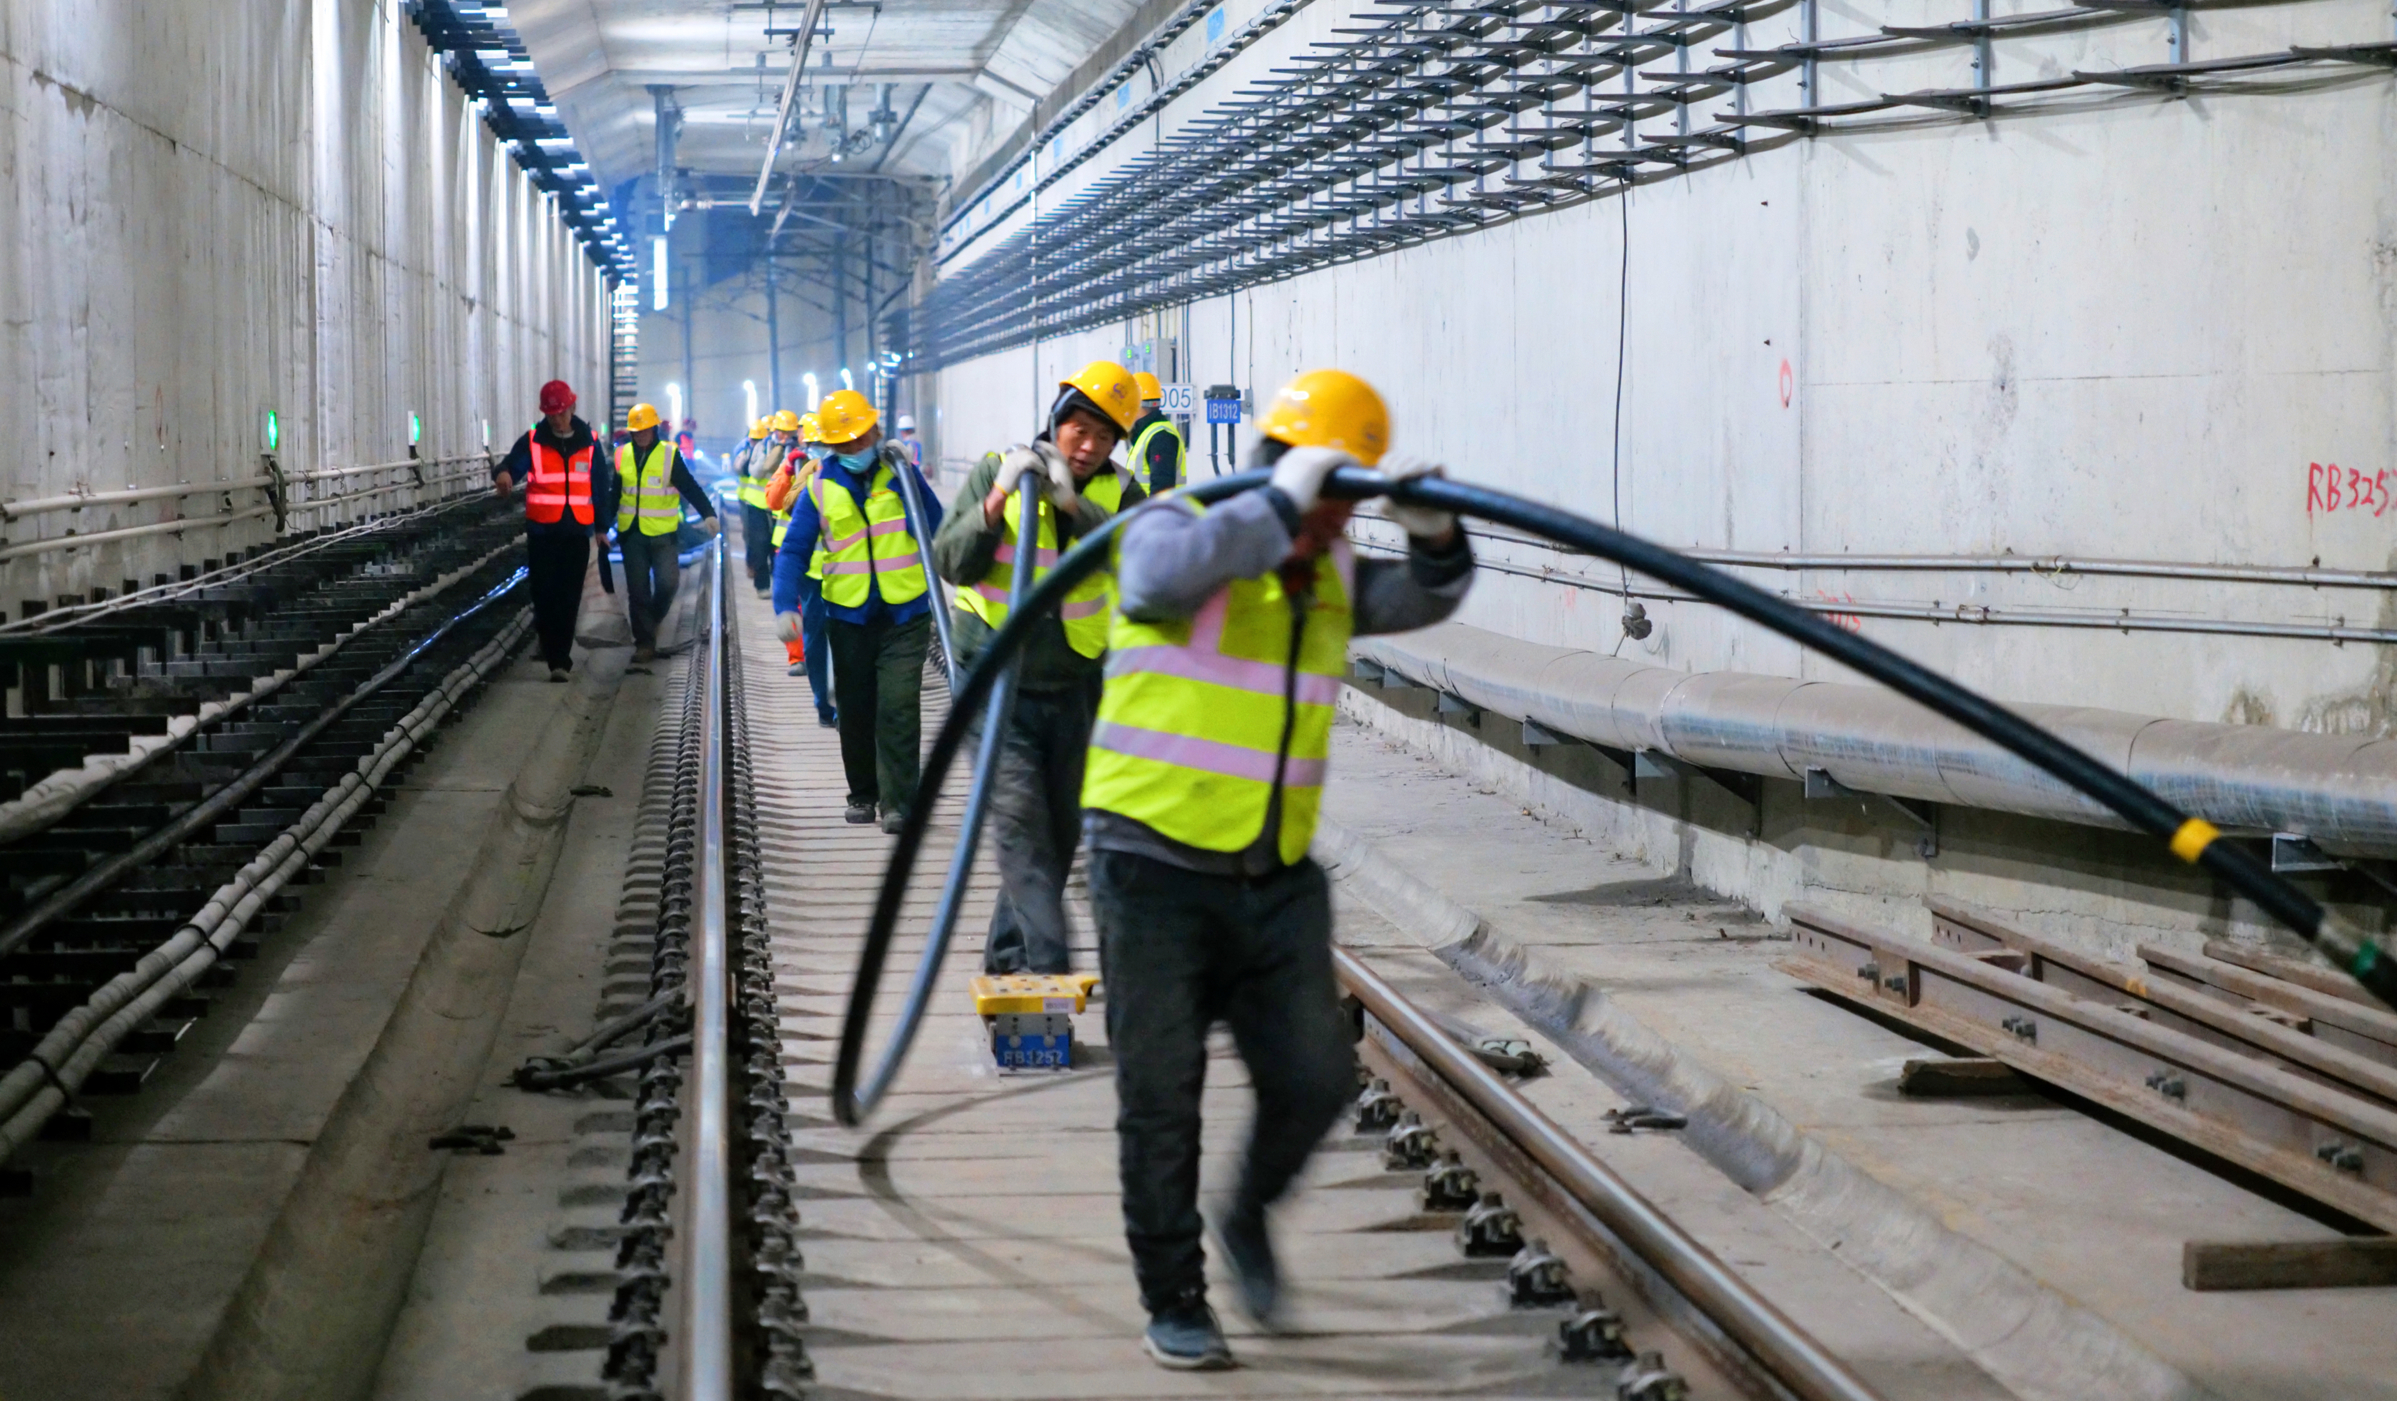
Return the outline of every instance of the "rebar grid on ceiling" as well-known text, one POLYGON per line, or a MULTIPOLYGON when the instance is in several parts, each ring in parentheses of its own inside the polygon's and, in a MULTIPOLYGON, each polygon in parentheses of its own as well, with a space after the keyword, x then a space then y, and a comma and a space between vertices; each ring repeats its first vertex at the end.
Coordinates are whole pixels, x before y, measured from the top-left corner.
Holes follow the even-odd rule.
POLYGON ((1772 145, 1835 129, 1838 122, 1899 108, 1938 112, 1944 120, 1987 117, 2012 98, 2084 86, 2178 94, 2207 78, 2304 64, 2397 65, 2397 44, 2367 43, 2093 72, 2002 86, 1988 83, 1991 38, 2162 17, 2174 24, 2176 52, 2186 54, 2185 12, 2158 0, 2100 0, 2050 11, 1817 40, 1813 0, 1720 0, 1695 8, 1646 0, 1414 0, 1357 15, 1361 22, 1241 90, 942 280, 899 328, 913 369, 925 370, 1359 258, 1734 160, 1759 144, 1747 130, 1762 127, 1772 145), (1978 87, 1889 94, 1865 102, 1748 112, 1747 85, 1807 69, 1820 62, 1917 53, 1952 43, 1979 47, 1978 87), (1807 40, 1760 49, 1746 48, 1746 24, 1798 7, 1807 40), (1698 69, 1694 49, 1726 39, 1717 67, 1698 69), (1697 106, 1729 95, 1735 106, 1708 114, 1697 106))

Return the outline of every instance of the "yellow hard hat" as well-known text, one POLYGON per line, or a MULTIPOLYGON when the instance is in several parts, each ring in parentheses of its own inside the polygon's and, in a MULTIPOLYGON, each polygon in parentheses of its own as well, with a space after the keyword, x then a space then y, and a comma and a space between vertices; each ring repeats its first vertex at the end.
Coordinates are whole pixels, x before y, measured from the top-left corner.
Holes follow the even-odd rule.
POLYGON ((870 400, 860 392, 843 388, 824 396, 815 413, 819 430, 819 441, 829 444, 844 444, 861 438, 877 426, 879 415, 870 400))
POLYGON ((631 408, 627 420, 627 430, 634 431, 656 428, 660 422, 660 413, 654 405, 646 403, 638 403, 631 408))
POLYGON ((1059 384, 1060 390, 1077 389, 1113 420, 1121 432, 1128 432, 1140 415, 1141 390, 1132 373, 1116 362, 1096 359, 1059 384))
POLYGON ((775 413, 770 422, 771 429, 776 432, 793 433, 798 431, 800 424, 799 416, 793 411, 786 409, 775 413))
POLYGON ((821 442, 821 425, 817 414, 811 412, 799 418, 797 432, 803 443, 821 442))
POLYGON ((1301 373, 1279 391, 1259 426, 1264 435, 1294 446, 1317 446, 1342 449, 1366 466, 1376 466, 1389 447, 1389 421, 1386 406, 1376 391, 1362 379, 1341 370, 1316 370, 1301 373))
POLYGON ((1146 372, 1136 372, 1134 376, 1141 398, 1144 402, 1161 401, 1163 397, 1163 385, 1156 375, 1146 372))
POLYGON ((765 438, 769 432, 769 424, 767 418, 761 417, 753 421, 749 433, 749 439, 758 440, 765 438))

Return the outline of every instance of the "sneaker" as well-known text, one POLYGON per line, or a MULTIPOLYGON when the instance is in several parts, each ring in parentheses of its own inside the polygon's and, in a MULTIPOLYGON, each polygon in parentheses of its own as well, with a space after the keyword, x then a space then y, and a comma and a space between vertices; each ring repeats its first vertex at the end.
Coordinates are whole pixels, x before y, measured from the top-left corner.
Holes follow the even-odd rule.
POLYGON ((790 663, 786 668, 786 675, 792 677, 799 677, 804 676, 806 669, 805 662, 790 663))
POLYGON ((859 825, 870 823, 875 820, 875 810, 872 804, 852 802, 848 804, 845 813, 845 821, 850 824, 859 825))
POLYGON ((1236 1287, 1242 1308, 1262 1329, 1273 1330, 1279 1303, 1278 1270, 1263 1209, 1245 1210, 1228 1202, 1215 1218, 1215 1232, 1236 1287))
POLYGON ((837 729, 838 725, 837 711, 821 710, 818 713, 818 722, 820 727, 828 729, 837 729))
POLYGON ((635 648, 632 657, 633 664, 647 664, 652 663, 656 660, 657 652, 654 646, 640 646, 635 648))
POLYGON ((1160 1365, 1171 1370, 1221 1370, 1233 1366, 1233 1357, 1214 1314, 1201 1297, 1154 1313, 1144 1335, 1144 1350, 1160 1365))
POLYGON ((564 667, 550 667, 548 675, 548 680, 553 683, 566 683, 570 678, 570 672, 564 667))
POLYGON ((756 596, 762 599, 771 597, 771 590, 770 586, 760 586, 755 589, 756 596))
POLYGON ((882 832, 895 836, 902 830, 906 821, 906 814, 892 809, 884 809, 881 814, 880 823, 882 832))

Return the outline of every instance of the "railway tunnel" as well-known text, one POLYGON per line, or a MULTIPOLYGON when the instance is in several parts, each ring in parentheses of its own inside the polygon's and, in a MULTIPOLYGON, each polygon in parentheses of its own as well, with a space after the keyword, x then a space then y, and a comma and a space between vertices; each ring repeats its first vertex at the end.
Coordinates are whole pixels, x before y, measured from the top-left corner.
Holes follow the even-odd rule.
POLYGON ((2397 1398, 2397 967, 2381 952, 2397 897, 2390 202, 2383 178, 2397 40, 2385 5, 1760 0, 224 0, 208 6, 21 0, 0 16, 0 358, 22 390, 0 502, 0 1398, 598 1401, 916 1397, 2397 1398))

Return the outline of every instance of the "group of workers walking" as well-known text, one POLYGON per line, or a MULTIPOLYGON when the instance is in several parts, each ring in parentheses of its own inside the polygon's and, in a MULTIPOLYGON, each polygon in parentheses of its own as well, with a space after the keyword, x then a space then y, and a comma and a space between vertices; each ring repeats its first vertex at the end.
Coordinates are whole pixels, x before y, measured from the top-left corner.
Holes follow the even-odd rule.
MULTIPOLYGON (((1019 569, 1044 575, 1073 545, 1127 512, 1109 561, 1035 624, 1024 648, 988 807, 1001 889, 983 954, 986 972, 1067 973, 1072 965, 1064 891, 1076 847, 1084 844, 1116 1083, 1122 1208, 1154 1360, 1178 1370, 1230 1366, 1231 1354, 1207 1299, 1198 1186, 1207 1035, 1226 1023, 1253 1082, 1257 1109, 1237 1187, 1210 1215, 1243 1308, 1266 1327, 1279 1318, 1282 1291, 1266 1218, 1356 1090, 1352 1028, 1337 1006, 1327 877, 1309 857, 1350 638, 1423 627, 1451 614, 1475 567, 1466 539, 1448 513, 1389 501, 1382 509, 1410 538, 1404 560, 1357 559, 1344 535, 1352 504, 1323 492, 1335 469, 1361 464, 1399 481, 1441 469, 1388 456, 1389 414, 1369 384, 1337 369, 1300 374, 1272 402, 1247 465, 1270 470, 1270 485, 1205 507, 1179 491, 1188 457, 1153 377, 1098 360, 1062 381, 1031 442, 984 456, 944 512, 924 474, 911 421, 891 440, 866 396, 838 390, 805 417, 785 409, 758 421, 735 458, 750 584, 770 599, 794 674, 806 674, 821 724, 839 729, 848 822, 901 830, 920 779, 921 693, 937 579, 953 591, 951 640, 962 668, 977 663, 1007 620, 1019 569), (1037 516, 1033 557, 1017 552, 1027 496, 1037 516)), ((637 645, 649 650, 676 576, 669 532, 689 499, 713 530, 714 516, 677 453, 637 408, 615 474, 591 472, 595 443, 563 383, 543 389, 543 419, 516 446, 494 482, 524 481, 537 630, 554 679, 564 679, 592 528, 613 515, 628 567, 637 645)))

